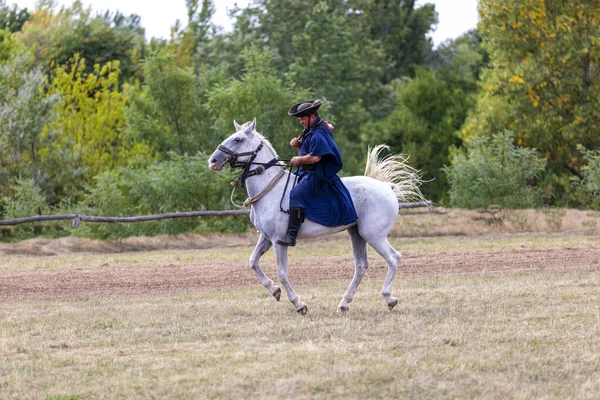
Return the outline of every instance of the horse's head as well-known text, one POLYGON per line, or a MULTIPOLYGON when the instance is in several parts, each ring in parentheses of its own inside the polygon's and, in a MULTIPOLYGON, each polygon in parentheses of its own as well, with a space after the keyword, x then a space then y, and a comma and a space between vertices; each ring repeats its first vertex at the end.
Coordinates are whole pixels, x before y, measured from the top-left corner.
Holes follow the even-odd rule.
POLYGON ((234 119, 234 124, 236 132, 223 141, 209 158, 208 164, 209 168, 215 171, 220 171, 229 162, 233 164, 238 163, 250 162, 260 150, 262 142, 260 138, 255 133, 256 123, 255 119, 240 126, 234 119))

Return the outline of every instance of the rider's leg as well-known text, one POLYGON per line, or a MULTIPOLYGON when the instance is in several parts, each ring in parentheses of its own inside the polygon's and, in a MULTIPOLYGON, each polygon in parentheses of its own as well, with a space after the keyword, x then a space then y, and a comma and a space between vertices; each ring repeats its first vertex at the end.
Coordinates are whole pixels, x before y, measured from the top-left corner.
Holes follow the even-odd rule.
POLYGON ((299 208, 290 208, 290 213, 288 229, 285 237, 275 243, 280 245, 287 246, 295 246, 296 240, 297 235, 299 231, 301 225, 304 220, 304 213, 303 209, 299 208))

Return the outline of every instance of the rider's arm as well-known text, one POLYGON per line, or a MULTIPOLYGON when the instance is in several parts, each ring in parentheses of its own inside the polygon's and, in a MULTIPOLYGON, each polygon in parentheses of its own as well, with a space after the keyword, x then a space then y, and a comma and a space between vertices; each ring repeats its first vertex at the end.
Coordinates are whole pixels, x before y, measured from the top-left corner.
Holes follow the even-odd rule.
POLYGON ((317 163, 321 160, 321 156, 313 156, 309 154, 308 155, 292 157, 291 162, 294 166, 297 166, 303 164, 313 164, 317 163))

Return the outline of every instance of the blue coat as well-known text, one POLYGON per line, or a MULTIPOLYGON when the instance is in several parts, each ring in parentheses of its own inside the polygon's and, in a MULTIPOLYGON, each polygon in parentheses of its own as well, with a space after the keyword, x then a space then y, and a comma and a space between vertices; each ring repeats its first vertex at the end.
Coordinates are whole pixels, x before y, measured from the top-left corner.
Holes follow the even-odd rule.
POLYGON ((343 166, 341 154, 335 142, 331 131, 325 122, 318 118, 310 131, 304 134, 300 150, 299 156, 309 155, 322 157, 318 163, 310 165, 302 165, 297 173, 300 178, 299 183, 292 189, 290 197, 290 208, 303 208, 306 218, 312 221, 330 227, 352 224, 357 218, 356 212, 348 190, 337 175, 343 166))

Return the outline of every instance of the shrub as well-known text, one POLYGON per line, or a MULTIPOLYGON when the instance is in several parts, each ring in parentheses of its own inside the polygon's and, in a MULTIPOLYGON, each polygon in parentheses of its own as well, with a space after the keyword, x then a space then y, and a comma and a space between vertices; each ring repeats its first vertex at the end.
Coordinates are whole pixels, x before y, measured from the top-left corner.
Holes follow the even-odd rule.
POLYGON ((581 173, 582 177, 580 178, 575 177, 574 179, 578 185, 584 192, 588 196, 586 205, 588 205, 599 210, 600 206, 600 150, 587 150, 583 145, 578 145, 577 148, 587 163, 581 169, 581 173))
MULTIPOLYGON (((2 198, 5 219, 15 219, 35 216, 41 214, 48 214, 48 209, 45 197, 43 196, 41 187, 32 178, 18 178, 12 186, 10 194, 2 198)), ((11 235, 26 238, 41 233, 42 229, 39 223, 32 224, 28 223, 26 224, 18 225, 11 230, 11 235)))
MULTIPOLYGON (((96 187, 89 187, 84 206, 85 212, 92 215, 107 216, 130 216, 177 212, 230 209, 230 186, 228 182, 233 179, 230 173, 224 171, 218 175, 207 168, 207 155, 182 156, 171 153, 170 160, 159 162, 143 168, 133 167, 123 168, 118 174, 106 173, 96 176, 96 187)), ((243 231, 249 227, 248 217, 192 217, 133 223, 103 223, 99 224, 87 223, 82 224, 83 232, 94 237, 109 238, 144 235, 173 234, 186 232, 243 231)), ((244 195, 240 189, 240 196, 244 195)))
POLYGON ((546 164, 546 160, 536 154, 535 149, 528 149, 514 145, 514 135, 509 131, 489 137, 474 138, 467 146, 467 153, 462 152, 455 155, 452 161, 452 165, 444 168, 450 183, 450 205, 468 208, 486 208, 491 204, 512 208, 526 208, 541 205, 541 191, 534 186, 536 180, 540 175, 546 164))

